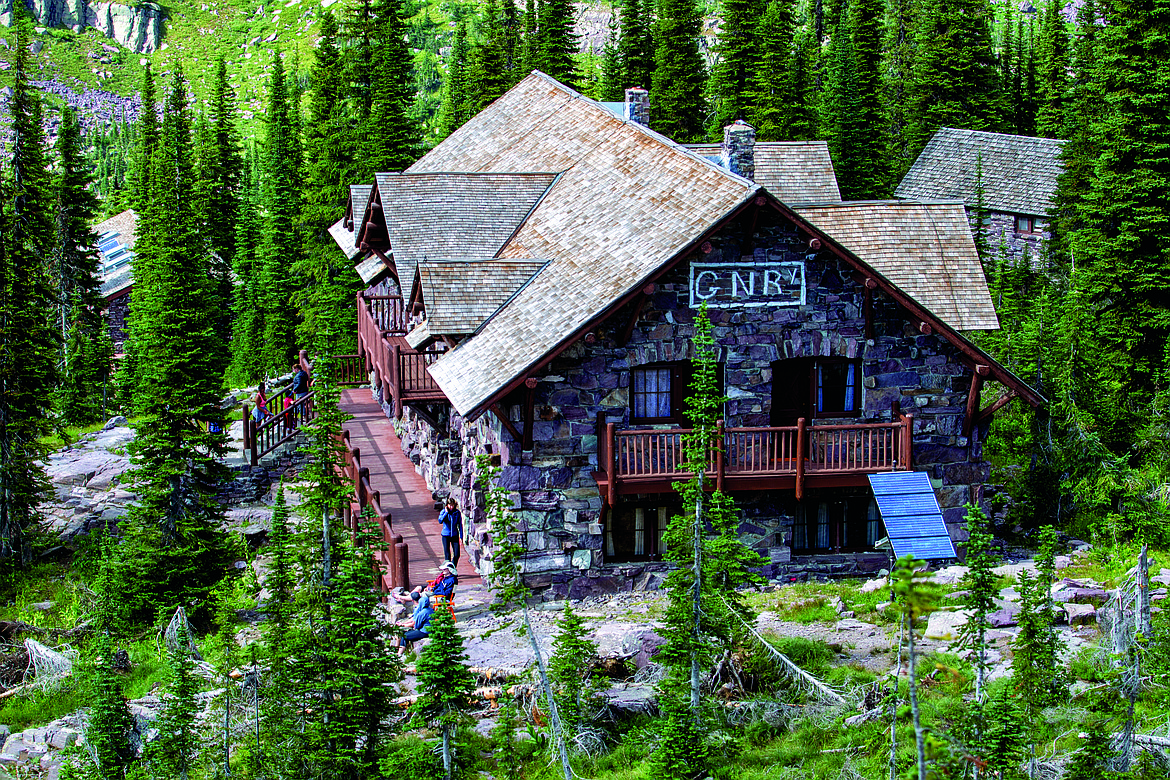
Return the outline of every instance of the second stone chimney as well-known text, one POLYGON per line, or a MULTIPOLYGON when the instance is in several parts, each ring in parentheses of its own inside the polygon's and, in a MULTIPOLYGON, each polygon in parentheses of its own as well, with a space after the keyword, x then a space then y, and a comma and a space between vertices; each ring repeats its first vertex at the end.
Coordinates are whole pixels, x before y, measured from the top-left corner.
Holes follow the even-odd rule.
POLYGON ((732 172, 754 181, 755 165, 754 153, 755 137, 755 131, 752 126, 741 120, 736 120, 734 123, 724 128, 724 133, 721 154, 722 166, 732 172))
POLYGON ((649 92, 641 87, 634 87, 625 90, 625 99, 624 118, 628 121, 632 121, 647 126, 649 125, 649 92))

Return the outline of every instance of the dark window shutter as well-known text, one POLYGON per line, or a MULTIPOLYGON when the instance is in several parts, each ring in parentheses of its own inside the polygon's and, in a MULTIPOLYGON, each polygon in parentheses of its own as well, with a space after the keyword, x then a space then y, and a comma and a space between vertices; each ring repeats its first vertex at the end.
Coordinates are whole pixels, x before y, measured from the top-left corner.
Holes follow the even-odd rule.
POLYGON ((809 358, 795 358, 772 362, 772 374, 771 426, 791 426, 796 424, 798 417, 811 418, 810 405, 813 391, 812 384, 812 374, 813 360, 809 358))

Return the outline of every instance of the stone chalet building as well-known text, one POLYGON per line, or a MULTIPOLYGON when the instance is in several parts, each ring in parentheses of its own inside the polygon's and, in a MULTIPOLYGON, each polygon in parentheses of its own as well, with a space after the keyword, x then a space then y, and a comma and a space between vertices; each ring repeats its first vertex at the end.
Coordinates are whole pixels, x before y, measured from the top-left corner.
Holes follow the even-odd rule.
POLYGON ((990 415, 1016 396, 1033 405, 1044 401, 1034 390, 968 341, 961 332, 999 327, 961 202, 841 202, 825 144, 754 144, 754 130, 741 122, 727 128, 724 145, 681 146, 644 126, 645 91, 632 89, 620 114, 535 71, 402 173, 379 174, 374 185, 353 186, 346 214, 331 231, 370 288, 357 299, 360 349, 375 394, 396 423, 404 448, 437 496, 453 495, 465 512, 469 554, 480 571, 490 571, 492 536, 474 486, 476 454, 487 453, 502 467, 499 483, 510 492, 525 536, 527 581, 551 598, 652 587, 661 582, 662 531, 680 503, 675 493, 696 310, 705 300, 714 326, 725 395, 723 452, 709 465, 712 479, 733 495, 742 512, 741 537, 763 555, 767 576, 816 576, 877 569, 889 560, 873 546, 885 534, 866 476, 879 470, 914 469, 929 473, 952 537, 962 540, 963 504, 979 500, 990 470, 981 453, 990 415))
POLYGON ((132 267, 136 237, 136 213, 132 210, 127 210, 94 226, 93 231, 98 237, 100 289, 110 337, 116 352, 120 352, 126 338, 130 305, 130 296, 134 283, 132 267))
POLYGON ((1005 245, 1012 260, 1026 260, 1033 269, 1040 267, 1042 243, 1049 238, 1048 215, 1063 165, 1060 159, 1062 140, 941 127, 932 137, 896 189, 895 197, 906 199, 955 199, 965 203, 974 230, 979 180, 977 173, 980 163, 984 205, 989 215, 987 246, 993 256, 1005 245))

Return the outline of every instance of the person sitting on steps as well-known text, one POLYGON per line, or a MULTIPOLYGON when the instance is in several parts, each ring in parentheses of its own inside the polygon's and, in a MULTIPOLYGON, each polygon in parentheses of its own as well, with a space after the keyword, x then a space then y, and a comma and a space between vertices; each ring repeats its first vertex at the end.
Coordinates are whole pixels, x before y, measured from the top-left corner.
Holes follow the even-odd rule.
POLYGON ((403 654, 411 643, 427 638, 428 633, 427 628, 434 611, 431 599, 432 588, 430 582, 425 588, 419 587, 407 594, 395 593, 391 594, 396 601, 403 604, 414 603, 414 610, 411 617, 397 623, 407 629, 399 643, 399 654, 403 654))

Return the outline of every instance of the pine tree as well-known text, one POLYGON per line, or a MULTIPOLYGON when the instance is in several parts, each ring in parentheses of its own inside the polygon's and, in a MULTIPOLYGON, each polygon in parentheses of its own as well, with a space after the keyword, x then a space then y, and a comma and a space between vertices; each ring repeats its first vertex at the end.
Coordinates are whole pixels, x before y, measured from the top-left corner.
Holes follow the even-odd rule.
MULTIPOLYGON (((498 0, 487 0, 484 7, 483 36, 471 50, 468 77, 470 113, 477 113, 506 92, 512 84, 508 60, 508 19, 498 0)), ((502 0, 505 7, 511 5, 511 0, 502 0)))
POLYGON ((917 689, 917 654, 915 648, 915 621, 935 610, 939 594, 938 589, 922 569, 926 564, 908 555, 899 559, 891 576, 892 590, 902 611, 902 619, 906 622, 908 641, 908 673, 909 693, 917 752, 917 780, 926 780, 925 751, 925 729, 922 724, 917 689))
POLYGON ((699 50, 701 19, 694 0, 661 0, 655 32, 655 68, 652 75, 652 127, 679 143, 700 141, 704 134, 705 118, 704 92, 706 79, 706 67, 699 50))
POLYGON ((469 81, 470 53, 467 37, 467 26, 465 22, 459 22, 456 28, 454 41, 451 51, 444 87, 443 101, 440 114, 440 129, 445 138, 465 123, 472 116, 471 103, 472 99, 469 81))
POLYGON ((760 0, 725 0, 723 7, 722 28, 716 47, 719 58, 712 71, 710 86, 715 112, 714 122, 709 132, 710 139, 718 141, 722 140, 724 127, 739 119, 747 120, 751 110, 750 87, 751 75, 758 70, 761 57, 761 49, 757 27, 766 5, 760 0))
POLYGON ((570 0, 543 0, 540 6, 538 21, 539 29, 539 48, 537 68, 558 81, 571 86, 576 84, 578 77, 573 57, 577 49, 577 37, 574 31, 574 6, 570 0))
POLYGON ((250 385, 263 377, 266 364, 263 339, 264 325, 263 292, 258 248, 261 240, 260 220, 253 192, 245 192, 241 198, 239 219, 236 227, 237 247, 233 260, 233 271, 237 281, 233 304, 234 310, 231 347, 231 362, 228 373, 232 386, 250 385))
MULTIPOLYGON (((1136 409, 1148 404, 1155 388, 1166 376, 1168 356, 1165 347, 1170 334, 1170 312, 1165 295, 1170 252, 1164 239, 1170 229, 1170 176, 1165 154, 1170 145, 1170 118, 1163 109, 1170 66, 1170 3, 1165 0, 1133 0, 1112 5, 1108 23, 1098 30, 1097 63, 1103 107, 1095 132, 1101 140, 1100 152, 1080 216, 1085 225, 1072 240, 1077 262, 1089 271, 1086 288, 1097 313, 1102 362, 1109 366, 1115 394, 1106 402, 1136 409)), ((1120 439, 1118 452, 1129 443, 1120 439)))
POLYGON ((410 55, 406 40, 406 26, 402 18, 404 11, 402 0, 378 0, 373 9, 376 17, 374 53, 376 65, 372 87, 372 101, 369 119, 361 125, 361 136, 364 140, 357 179, 364 182, 372 180, 375 173, 405 170, 416 158, 415 149, 419 142, 420 132, 409 114, 413 102, 410 55))
POLYGON ((1040 548, 1037 554, 1037 576, 1034 580, 1025 570, 1019 576, 1020 610, 1018 615, 1019 631, 1013 642, 1013 679, 1028 707, 1034 712, 1056 703, 1063 696, 1063 681, 1057 670, 1060 642, 1056 632, 1051 592, 1054 576, 1056 533, 1052 526, 1045 526, 1040 532, 1040 548))
POLYGON ((765 141, 786 140, 790 138, 800 97, 797 91, 794 50, 795 29, 791 4, 788 0, 771 0, 759 21, 758 36, 761 54, 751 76, 751 102, 752 106, 751 123, 755 126, 758 140, 765 141))
POLYGON ((1058 0, 1050 0, 1043 10, 1041 18, 1040 41, 1041 56, 1038 72, 1040 102, 1037 118, 1037 133, 1043 137, 1054 138, 1061 137, 1065 129, 1065 106, 1069 84, 1068 72, 1069 64, 1068 36, 1063 13, 1063 3, 1058 0))
POLYGON ((617 44, 620 67, 620 82, 617 86, 620 92, 619 100, 624 99, 624 89, 634 87, 651 88, 655 63, 655 52, 652 29, 653 25, 652 19, 654 7, 654 0, 621 0, 619 7, 620 33, 617 44))
POLYGON ((88 312, 75 300, 73 309, 73 317, 68 333, 61 389, 60 414, 66 425, 83 426, 101 420, 106 411, 107 395, 113 357, 113 346, 107 330, 99 320, 95 329, 90 317, 85 316, 88 312))
POLYGON ((225 468, 221 461, 226 447, 223 434, 210 432, 213 427, 223 428, 224 418, 220 405, 221 376, 213 370, 223 345, 216 336, 213 283, 194 208, 195 173, 192 157, 192 124, 187 101, 187 83, 180 68, 175 69, 151 176, 153 195, 139 218, 135 260, 134 320, 138 367, 137 404, 140 418, 130 450, 133 467, 129 478, 139 499, 122 525, 126 539, 119 549, 135 581, 122 583, 140 618, 182 603, 202 610, 207 593, 225 572, 228 552, 225 534, 219 528, 223 510, 215 496, 225 468))
POLYGON ((852 43, 853 77, 859 125, 868 131, 857 136, 855 187, 848 195, 842 192, 844 199, 874 199, 889 195, 889 174, 885 156, 887 144, 884 134, 884 108, 881 101, 882 24, 883 4, 880 0, 853 0, 848 7, 848 19, 852 43))
POLYGON ((536 0, 525 0, 525 10, 523 15, 522 58, 522 77, 528 75, 532 70, 537 69, 540 58, 540 49, 538 29, 538 8, 536 0))
POLYGON ((89 227, 97 216, 100 204, 92 191, 93 177, 81 146, 80 127, 76 115, 67 105, 62 110, 56 145, 57 165, 52 187, 55 204, 56 245, 54 253, 55 279, 60 299, 60 314, 62 329, 71 317, 70 306, 75 301, 85 309, 87 324, 91 326, 91 332, 100 326, 100 302, 98 270, 97 237, 89 227))
POLYGON ((135 723, 122 692, 121 679, 113 667, 114 647, 108 635, 103 632, 98 634, 94 646, 94 656, 92 660, 91 683, 92 696, 85 740, 90 744, 100 778, 107 780, 123 777, 128 767, 134 762, 135 753, 129 742, 135 723))
POLYGON ((909 99, 908 145, 915 157, 939 126, 984 130, 996 128, 1001 119, 1001 98, 998 90, 990 30, 992 17, 988 0, 924 0, 918 8, 914 38, 917 52, 914 56, 909 99))
POLYGON ((992 571, 995 559, 991 551, 992 535, 988 528, 989 523, 985 515, 977 505, 967 504, 967 529, 969 536, 966 547, 965 560, 967 571, 963 578, 963 588, 967 591, 966 606, 971 613, 963 627, 962 640, 971 646, 974 652, 972 664, 975 670, 975 700, 981 705, 985 696, 985 680, 987 668, 985 635, 990 626, 988 618, 994 607, 998 593, 996 576, 992 571))
POLYGON ((41 103, 29 80, 30 61, 28 51, 31 23, 22 9, 17 12, 13 92, 7 105, 11 120, 8 132, 6 176, 0 182, 0 421, 0 556, 0 563, 10 559, 20 567, 30 562, 33 553, 25 538, 38 518, 37 508, 47 484, 41 463, 48 454, 40 438, 48 433, 52 389, 57 381, 55 361, 60 343, 51 319, 58 303, 46 273, 45 260, 51 254, 54 235, 52 195, 43 142, 41 103))
POLYGON ((558 634, 553 641, 553 650, 550 656, 549 675, 557 693, 559 703, 558 710, 561 714, 567 738, 576 733, 580 724, 588 717, 596 687, 590 676, 590 665, 596 659, 598 651, 597 644, 588 638, 587 631, 583 620, 570 606, 566 607, 561 619, 557 621, 558 634))
POLYGON ((293 125, 282 59, 274 53, 272 74, 270 80, 263 178, 264 205, 266 213, 261 229, 261 246, 259 264, 259 298, 264 321, 263 340, 264 367, 275 372, 284 372, 297 354, 296 336, 297 318, 292 302, 296 288, 291 271, 300 264, 302 244, 298 229, 301 207, 297 168, 294 159, 293 125))
POLYGON ((467 706, 468 699, 474 688, 474 679, 467 667, 463 639, 456 629, 454 621, 449 611, 441 608, 436 610, 428 625, 428 640, 421 653, 417 665, 418 698, 413 708, 439 727, 442 733, 442 745, 445 779, 452 780, 455 775, 455 757, 452 742, 455 729, 461 719, 461 713, 467 706))
POLYGON ((164 694, 162 711, 157 723, 158 737, 148 745, 147 758, 154 775, 175 778, 179 780, 189 780, 197 766, 197 748, 199 737, 196 728, 197 707, 195 697, 198 688, 191 651, 191 639, 186 619, 179 621, 174 647, 168 644, 168 658, 169 676, 167 689, 164 694))
POLYGON ((344 109, 345 85, 344 62, 339 49, 338 28, 332 15, 325 11, 320 18, 320 33, 310 80, 313 87, 305 142, 307 171, 301 224, 305 243, 303 260, 294 270, 306 283, 297 291, 296 300, 301 320, 297 333, 298 344, 312 344, 318 332, 329 330, 350 336, 339 345, 348 354, 356 349, 353 335, 356 331, 354 300, 362 286, 350 263, 327 232, 344 208, 358 163, 354 130, 344 109))
MULTIPOLYGON (((210 271, 215 286, 214 292, 217 311, 221 312, 217 322, 217 335, 225 343, 230 339, 231 319, 229 315, 234 303, 232 272, 236 241, 235 231, 239 213, 239 196, 242 164, 239 147, 239 135, 235 125, 235 95, 229 83, 226 62, 222 56, 217 59, 215 78, 212 88, 206 141, 200 145, 197 162, 198 171, 197 198, 203 222, 201 229, 211 258, 210 271)), ((219 374, 226 370, 230 357, 225 351, 216 369, 219 374)))
POLYGON ((914 56, 914 31, 916 20, 917 0, 888 0, 884 19, 883 68, 885 75, 882 86, 882 98, 886 114, 883 126, 887 128, 888 160, 891 170, 891 181, 900 181, 913 163, 917 150, 912 148, 909 128, 913 118, 910 106, 910 85, 914 56))
POLYGON ((144 66, 143 82, 140 93, 141 112, 137 131, 138 143, 127 177, 130 194, 130 207, 137 211, 142 211, 152 196, 152 183, 150 177, 155 152, 159 142, 159 126, 154 79, 150 64, 144 66))
POLYGON ((624 100, 624 94, 626 78, 619 48, 620 32, 616 13, 611 13, 609 20, 606 39, 601 58, 601 70, 598 88, 598 100, 612 102, 619 102, 624 100))
POLYGON ((842 197, 848 200, 859 199, 866 191, 865 161, 862 156, 866 149, 865 136, 875 136, 873 128, 862 123, 864 116, 860 96, 852 37, 844 21, 840 21, 830 41, 827 54, 827 72, 821 98, 821 116, 818 124, 827 141, 842 197))

